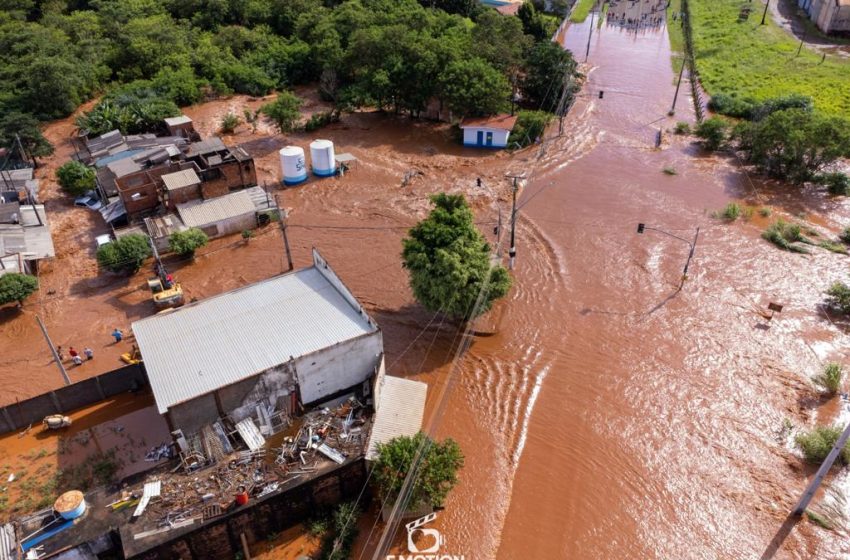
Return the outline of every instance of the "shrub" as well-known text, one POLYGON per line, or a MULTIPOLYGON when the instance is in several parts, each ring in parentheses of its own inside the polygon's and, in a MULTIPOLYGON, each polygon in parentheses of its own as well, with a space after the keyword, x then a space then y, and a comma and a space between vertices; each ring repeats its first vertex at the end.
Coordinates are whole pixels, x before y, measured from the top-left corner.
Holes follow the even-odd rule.
POLYGON ((684 121, 680 121, 675 124, 674 133, 680 135, 685 135, 691 133, 691 127, 689 123, 684 121))
POLYGON ((713 112, 736 118, 750 119, 752 115, 755 103, 752 99, 741 99, 736 96, 719 93, 711 97, 707 107, 713 112))
POLYGON ((847 248, 844 244, 837 242, 828 240, 824 240, 817 244, 820 247, 834 253, 843 254, 848 254, 847 248))
POLYGON ((60 184, 65 191, 73 196, 78 196, 82 195, 86 192, 95 188, 96 180, 96 174, 95 170, 77 161, 69 161, 61 166, 56 173, 60 184))
POLYGON ((826 292, 827 296, 826 304, 831 306, 846 314, 850 314, 850 286, 849 286, 842 282, 834 282, 826 292))
POLYGON ((740 205, 733 202, 726 205, 723 210, 715 212, 713 215, 716 218, 725 220, 730 221, 734 221, 738 219, 742 214, 742 210, 740 205))
POLYGON ((799 253, 810 253, 807 249, 792 244, 796 242, 804 241, 801 231, 801 227, 797 224, 788 223, 781 219, 778 219, 772 224, 762 233, 762 237, 784 250, 799 253))
POLYGON ((30 295, 38 289, 38 282, 37 278, 25 274, 13 273, 6 273, 0 277, 0 305, 4 305, 8 303, 15 302, 22 306, 24 300, 30 295))
POLYGON ((840 240, 846 243, 850 244, 850 226, 844 228, 842 232, 839 236, 840 240))
POLYGON ((544 111, 520 111, 515 126, 511 133, 512 144, 516 144, 519 147, 525 147, 535 142, 538 137, 543 137, 545 129, 551 120, 553 115, 544 111))
POLYGON ((266 104, 261 107, 260 111, 271 119, 277 125, 281 132, 288 132, 293 130, 301 115, 300 110, 303 101, 289 91, 284 91, 279 93, 274 101, 266 104))
POLYGON ((169 238, 169 246, 170 250, 182 256, 194 256, 195 252, 198 248, 202 247, 208 243, 209 238, 203 231, 196 227, 192 227, 183 231, 173 233, 169 238))
POLYGON ((233 133, 236 128, 241 122, 241 120, 239 116, 231 112, 229 112, 223 116, 220 122, 220 132, 227 134, 233 133))
POLYGON ((836 196, 846 196, 850 195, 850 176, 841 172, 834 172, 832 173, 824 173, 817 177, 817 182, 825 185, 829 194, 836 196))
POLYGON ((677 170, 674 167, 670 166, 665 166, 662 170, 663 173, 673 176, 678 174, 677 170))
POLYGON ((840 364, 836 363, 828 363, 820 374, 816 375, 813 379, 814 383, 824 389, 824 391, 831 395, 837 393, 840 387, 843 375, 843 371, 840 364))
POLYGON ((333 112, 327 111, 329 112, 322 112, 314 113, 305 124, 305 129, 308 133, 319 129, 329 124, 333 121, 333 112))
POLYGON ((703 140, 704 147, 711 151, 716 151, 723 147, 727 142, 729 125, 727 121, 719 117, 711 117, 698 124, 696 130, 696 135, 703 140))
POLYGON ((254 232, 251 230, 247 230, 247 229, 242 231, 241 235, 244 240, 249 241, 250 241, 250 239, 254 237, 254 232))
POLYGON ((147 236, 140 234, 129 234, 100 247, 97 252, 97 260, 100 266, 110 271, 118 273, 133 273, 137 272, 146 259, 150 257, 152 253, 147 236))
MULTIPOLYGON (((842 432, 841 428, 835 427, 819 426, 808 432, 799 434, 796 438, 796 443, 801 449, 806 460, 813 463, 818 464, 822 463, 840 436, 842 432)), ((839 460, 845 464, 850 463, 850 442, 849 440, 839 455, 839 460)))
POLYGON ((759 209, 759 215, 763 217, 768 217, 770 216, 772 212, 770 208, 764 207, 759 209))

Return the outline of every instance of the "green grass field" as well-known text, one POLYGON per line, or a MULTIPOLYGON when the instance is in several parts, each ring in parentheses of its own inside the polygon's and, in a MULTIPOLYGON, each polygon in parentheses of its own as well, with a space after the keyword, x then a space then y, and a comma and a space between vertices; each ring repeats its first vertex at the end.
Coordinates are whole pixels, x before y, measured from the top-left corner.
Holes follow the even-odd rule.
POLYGON ((581 23, 585 21, 591 10, 595 5, 597 0, 578 0, 572 12, 570 19, 576 23, 581 23))
POLYGON ((800 42, 770 19, 766 25, 760 25, 762 2, 752 3, 754 10, 747 21, 738 23, 739 8, 748 4, 738 0, 689 0, 697 66, 704 87, 710 94, 727 93, 761 100, 790 93, 798 93, 812 97, 817 108, 828 114, 850 115, 850 62, 829 55, 821 64, 821 54, 806 47, 796 56, 800 42))

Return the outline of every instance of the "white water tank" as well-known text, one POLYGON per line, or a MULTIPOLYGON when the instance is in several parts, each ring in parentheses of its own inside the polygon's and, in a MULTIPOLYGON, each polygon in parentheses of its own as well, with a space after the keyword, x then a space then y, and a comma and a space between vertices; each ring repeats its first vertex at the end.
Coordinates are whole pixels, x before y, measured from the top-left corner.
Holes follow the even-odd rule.
POLYGON ((307 179, 307 170, 304 149, 297 146, 287 146, 279 150, 280 160, 284 185, 295 185, 307 179))
POLYGON ((313 141, 310 145, 312 168, 313 173, 318 176, 324 177, 334 175, 336 170, 334 147, 333 142, 319 139, 313 141))

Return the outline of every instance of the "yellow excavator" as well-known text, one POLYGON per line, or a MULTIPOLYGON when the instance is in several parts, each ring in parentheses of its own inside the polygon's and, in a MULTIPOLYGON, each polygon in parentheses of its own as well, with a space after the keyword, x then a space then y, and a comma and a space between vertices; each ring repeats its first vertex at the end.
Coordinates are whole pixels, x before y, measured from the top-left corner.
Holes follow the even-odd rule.
POLYGON ((167 309, 182 306, 184 303, 184 293, 181 285, 173 279, 172 275, 168 274, 164 267, 159 262, 156 266, 157 277, 147 280, 148 286, 152 294, 152 299, 155 305, 159 309, 167 309))

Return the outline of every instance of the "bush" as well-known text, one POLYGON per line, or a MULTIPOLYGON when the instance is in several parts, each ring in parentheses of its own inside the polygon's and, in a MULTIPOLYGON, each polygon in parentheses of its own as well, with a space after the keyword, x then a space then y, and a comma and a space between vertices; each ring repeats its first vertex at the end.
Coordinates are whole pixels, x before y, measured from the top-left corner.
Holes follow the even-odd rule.
POLYGON ((742 214, 742 210, 740 205, 736 203, 728 203, 723 210, 714 213, 714 217, 725 220, 730 221, 734 221, 738 219, 742 214))
POLYGON ((665 166, 662 170, 662 172, 668 175, 673 176, 677 175, 679 173, 678 172, 674 167, 670 166, 665 166))
POLYGON ((773 243, 777 246, 785 250, 798 253, 810 253, 807 249, 792 244, 804 240, 801 231, 801 227, 797 224, 788 223, 781 219, 778 219, 765 230, 762 234, 763 238, 773 243))
POLYGON ((236 128, 241 122, 241 120, 239 116, 231 112, 229 112, 222 117, 219 128, 220 132, 227 134, 233 133, 236 128))
POLYGON ((850 195, 850 176, 844 173, 838 172, 831 173, 826 173, 822 174, 817 177, 817 182, 826 186, 827 190, 831 195, 838 196, 846 196, 850 195))
POLYGON ((169 246, 170 250, 182 256, 194 256, 195 252, 198 248, 202 247, 208 243, 209 238, 203 231, 196 227, 192 227, 183 231, 173 233, 169 238, 169 246))
POLYGON ((146 259, 150 257, 152 253, 147 236, 140 234, 129 234, 100 247, 97 252, 97 260, 100 266, 112 272, 121 273, 134 273, 138 271, 146 259))
POLYGON ((826 292, 827 296, 826 304, 831 306, 846 314, 850 314, 850 286, 849 286, 842 282, 834 282, 826 292))
POLYGON ((842 232, 839 236, 840 240, 846 243, 850 244, 850 226, 844 228, 842 232))
POLYGON ((525 147, 535 142, 537 138, 542 138, 546 127, 552 119, 553 114, 543 111, 520 111, 515 125, 510 135, 512 145, 514 144, 519 147, 525 147))
MULTIPOLYGON (((801 449, 806 460, 812 463, 819 464, 823 462, 838 439, 842 432, 841 428, 835 427, 819 426, 808 432, 799 434, 796 438, 796 443, 801 449)), ((845 464, 850 464, 850 442, 849 440, 839 455, 838 460, 845 464)))
POLYGON ((678 135, 685 135, 691 133, 691 128, 689 122, 680 121, 675 124, 674 133, 678 135))
POLYGON ((284 91, 279 93, 274 101, 266 104, 261 107, 260 111, 272 120, 277 125, 281 132, 288 132, 294 129, 301 116, 300 109, 303 101, 292 93, 287 91, 284 91))
POLYGON ((305 124, 305 131, 310 132, 317 130, 333 122, 333 112, 328 111, 326 112, 322 112, 314 113, 305 124))
POLYGON ((96 174, 95 170, 77 161, 69 161, 61 166, 56 173, 60 184, 65 191, 73 196, 78 196, 82 195, 86 192, 95 188, 96 180, 96 174))
POLYGON ((817 375, 813 379, 814 383, 824 389, 828 394, 833 395, 837 393, 841 385, 843 375, 843 371, 839 363, 829 363, 824 368, 823 372, 817 375))
POLYGON ((735 118, 750 119, 753 113, 755 102, 750 99, 742 99, 736 96, 719 93, 711 97, 707 107, 713 112, 735 118))
POLYGON ((21 306, 26 298, 38 289, 38 281, 35 277, 24 274, 14 273, 6 273, 0 277, 0 305, 4 305, 8 303, 16 302, 21 306))
POLYGON ((702 139, 705 148, 711 151, 716 151, 723 147, 727 142, 729 125, 725 119, 718 117, 711 117, 698 124, 695 132, 698 137, 702 139))
POLYGON ((820 242, 819 241, 818 246, 827 250, 834 253, 843 254, 848 254, 847 248, 844 244, 837 242, 828 240, 824 240, 820 242))
POLYGON ((768 99, 760 103, 748 98, 740 98, 736 96, 719 93, 711 98, 708 105, 709 109, 716 113, 735 118, 757 121, 761 120, 775 112, 788 109, 801 109, 807 111, 813 111, 813 102, 811 97, 798 94, 791 94, 774 98, 768 99))

